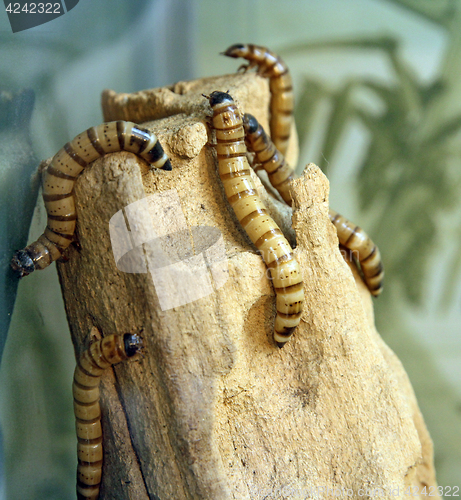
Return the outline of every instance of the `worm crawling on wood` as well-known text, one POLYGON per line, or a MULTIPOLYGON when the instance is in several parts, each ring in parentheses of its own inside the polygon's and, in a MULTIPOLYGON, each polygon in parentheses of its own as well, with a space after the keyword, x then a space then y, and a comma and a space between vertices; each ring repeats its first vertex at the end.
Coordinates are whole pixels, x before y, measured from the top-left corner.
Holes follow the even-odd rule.
POLYGON ((91 128, 77 136, 63 147, 53 158, 43 177, 43 196, 48 217, 46 229, 39 239, 22 250, 17 251, 11 261, 11 266, 22 278, 37 269, 43 269, 59 258, 73 240, 77 217, 73 193, 75 183, 78 177, 85 168, 98 158, 110 153, 122 151, 132 152, 142 158, 154 168, 160 168, 164 170, 172 170, 171 164, 155 134, 131 122, 119 121, 105 123, 91 128))
POLYGON ((249 64, 241 66, 247 70, 257 66, 257 73, 262 76, 269 78, 271 94, 270 109, 270 133, 272 140, 278 149, 282 154, 286 154, 293 121, 294 102, 292 80, 287 66, 279 56, 264 47, 251 44, 235 44, 228 48, 224 53, 224 55, 235 58, 243 58, 249 61, 249 64))
POLYGON ((300 321, 304 297, 304 291, 300 267, 293 254, 292 249, 279 227, 268 214, 266 207, 258 195, 250 173, 250 167, 246 158, 246 148, 244 140, 244 131, 240 114, 231 96, 225 92, 214 91, 207 97, 213 112, 212 124, 216 132, 216 147, 220 177, 228 200, 242 226, 261 254, 270 272, 276 295, 276 306, 277 312, 274 329, 274 339, 280 345, 287 342, 300 321))
POLYGON ((357 254, 365 283, 373 296, 377 296, 381 294, 383 287, 384 273, 384 269, 378 247, 374 243, 366 233, 361 228, 330 208, 329 213, 330 220, 335 226, 337 231, 339 242, 350 251, 357 254))
POLYGON ((286 161, 282 153, 278 150, 273 142, 267 135, 263 128, 252 114, 245 113, 243 119, 243 124, 245 132, 245 140, 249 151, 255 153, 255 161, 263 167, 268 174, 269 179, 273 187, 276 188, 283 200, 290 206, 292 205, 291 195, 289 191, 289 185, 291 180, 295 178, 295 172, 286 161))
MULTIPOLYGON (((244 114, 243 121, 246 143, 249 151, 255 153, 257 163, 261 164, 268 174, 271 183, 278 191, 284 201, 291 206, 292 202, 289 186, 290 182, 295 176, 294 170, 290 167, 281 153, 275 146, 255 117, 249 114, 244 114)), ((329 213, 330 220, 335 225, 340 243, 353 253, 357 254, 365 282, 371 294, 377 296, 382 292, 384 272, 379 249, 364 231, 330 208, 329 213)))
POLYGON ((132 357, 139 353, 142 347, 142 338, 135 334, 128 334, 120 335, 114 334, 93 342, 87 350, 80 356, 74 373, 73 386, 74 408, 76 422, 78 462, 77 471, 77 499, 82 500, 98 500, 102 471, 103 451, 102 444, 101 412, 99 401, 99 387, 102 373, 110 366, 132 357))

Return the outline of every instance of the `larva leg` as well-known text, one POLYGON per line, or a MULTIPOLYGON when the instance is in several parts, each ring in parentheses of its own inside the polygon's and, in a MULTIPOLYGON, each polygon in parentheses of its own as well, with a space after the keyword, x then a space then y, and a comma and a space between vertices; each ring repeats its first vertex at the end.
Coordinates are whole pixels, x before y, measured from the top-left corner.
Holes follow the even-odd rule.
POLYGON ((99 388, 101 376, 105 369, 112 365, 133 357, 142 349, 142 338, 135 334, 128 334, 120 335, 114 334, 92 343, 79 358, 74 374, 73 386, 74 408, 76 422, 78 462, 77 473, 77 499, 82 500, 97 500, 101 483, 103 454, 102 443, 101 412, 99 401, 99 388))
POLYGON ((288 67, 279 56, 264 47, 250 44, 235 44, 227 49, 224 53, 224 55, 235 58, 243 58, 249 61, 248 69, 257 66, 259 75, 269 78, 271 94, 270 109, 270 135, 276 147, 283 155, 286 154, 293 121, 294 102, 292 80, 288 67))
MULTIPOLYGON (((384 272, 379 249, 363 230, 330 208, 329 215, 331 222, 335 225, 340 243, 355 254, 360 264, 365 282, 371 294, 377 296, 382 292, 384 272)), ((288 165, 283 156, 276 148, 254 116, 246 113, 243 118, 243 123, 246 135, 246 141, 249 151, 254 152, 256 157, 256 162, 262 165, 267 172, 271 183, 277 190, 286 203, 291 206, 292 202, 289 190, 289 183, 295 177, 294 170, 288 165)))
POLYGON ((62 148, 53 158, 43 177, 43 196, 48 217, 46 229, 39 239, 22 250, 16 252, 11 261, 11 266, 22 278, 37 269, 43 269, 59 258, 72 241, 76 225, 77 216, 75 208, 73 193, 75 182, 82 171, 96 159, 109 153, 123 151, 131 152, 139 156, 154 168, 160 168, 164 170, 172 170, 171 164, 155 134, 148 131, 131 122, 117 121, 102 124, 91 128, 80 134, 62 148))
POLYGON ((216 132, 216 147, 220 177, 228 200, 242 226, 254 244, 259 249, 266 264, 269 269, 276 294, 276 305, 277 313, 274 330, 274 339, 280 345, 286 342, 300 322, 304 297, 303 283, 299 265, 288 242, 277 225, 269 215, 264 204, 258 195, 250 173, 250 167, 247 160, 242 119, 231 96, 227 93, 215 91, 208 97, 213 113, 213 126, 216 132))

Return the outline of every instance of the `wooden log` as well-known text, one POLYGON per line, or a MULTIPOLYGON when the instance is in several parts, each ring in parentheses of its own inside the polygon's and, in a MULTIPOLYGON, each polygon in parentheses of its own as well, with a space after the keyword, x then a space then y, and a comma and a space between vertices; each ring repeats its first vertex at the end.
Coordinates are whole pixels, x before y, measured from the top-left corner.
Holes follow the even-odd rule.
MULTIPOLYGON (((371 297, 354 267, 347 264, 339 251, 336 233, 328 218, 328 181, 316 166, 309 165, 302 176, 293 183, 293 226, 307 294, 301 325, 284 348, 279 350, 272 338, 276 299, 262 260, 241 227, 226 200, 217 174, 215 154, 207 130, 208 101, 200 95, 215 90, 229 90, 243 111, 252 113, 267 127, 269 95, 267 81, 250 73, 179 83, 173 87, 120 96, 106 91, 103 97, 105 119, 152 120, 145 125, 157 134, 172 162, 173 171, 152 171, 134 155, 122 152, 101 158, 83 173, 76 185, 79 248, 70 248, 67 262, 57 264, 75 350, 80 354, 88 340, 88 333, 93 326, 104 334, 140 331, 146 344, 145 355, 139 362, 125 362, 106 372, 101 383, 104 439, 104 459, 101 498, 134 499, 271 499, 338 498, 337 491, 353 498, 374 498, 382 487, 382 498, 405 498, 405 487, 435 486, 431 442, 403 367, 375 330, 371 297), (228 274, 224 284, 216 281, 212 293, 185 304, 162 311, 162 303, 176 300, 179 293, 156 287, 151 273, 126 273, 116 267, 109 231, 109 220, 123 208, 160 192, 166 198, 149 198, 158 237, 164 243, 166 264, 178 241, 192 240, 197 255, 210 248, 209 232, 194 227, 218 229, 225 246, 228 274), (167 245, 165 234, 188 236, 167 245)), ((290 209, 269 195, 255 176, 259 191, 271 213, 294 244, 290 209)), ((126 208, 124 215, 132 232, 141 230, 136 221, 126 208)), ((150 247, 145 245, 142 253, 151 263, 150 247)))

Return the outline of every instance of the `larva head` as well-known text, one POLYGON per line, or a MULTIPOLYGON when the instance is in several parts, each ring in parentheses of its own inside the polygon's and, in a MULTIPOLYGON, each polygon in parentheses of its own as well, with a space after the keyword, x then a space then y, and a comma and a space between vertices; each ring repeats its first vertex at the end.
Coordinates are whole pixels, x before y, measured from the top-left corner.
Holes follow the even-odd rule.
POLYGON ((213 108, 220 105, 225 105, 234 104, 234 101, 232 97, 226 92, 217 91, 213 91, 208 97, 210 105, 213 108))
POLYGON ((142 350, 143 346, 142 338, 136 334, 130 334, 126 333, 128 334, 124 334, 123 339, 126 356, 129 358, 134 356, 142 350))
POLYGON ((33 260, 25 250, 18 250, 14 255, 12 259, 10 264, 13 270, 17 272, 20 278, 28 275, 35 270, 35 266, 33 260))
POLYGON ((226 51, 222 54, 231 57, 236 58, 243 57, 247 54, 248 50, 245 44, 235 44, 226 49, 226 51))
POLYGON ((245 113, 243 119, 243 124, 245 131, 247 134, 251 134, 257 131, 259 124, 255 117, 251 114, 245 113))

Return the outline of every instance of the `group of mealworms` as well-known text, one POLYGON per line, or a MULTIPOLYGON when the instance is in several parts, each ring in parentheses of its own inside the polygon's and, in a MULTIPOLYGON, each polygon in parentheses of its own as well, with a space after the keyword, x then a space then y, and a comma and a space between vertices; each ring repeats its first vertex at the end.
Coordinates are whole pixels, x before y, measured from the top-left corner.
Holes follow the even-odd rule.
MULTIPOLYGON (((240 112, 229 92, 215 91, 206 97, 213 112, 212 125, 216 135, 216 151, 219 173, 227 199, 242 227, 261 254, 270 274, 276 295, 276 314, 273 339, 280 346, 287 342, 300 322, 304 299, 303 283, 300 267, 284 234, 269 214, 253 183, 247 152, 254 153, 255 158, 252 166, 262 166, 268 174, 270 182, 287 204, 291 206, 290 181, 295 178, 294 170, 284 159, 292 126, 294 105, 292 81, 288 68, 281 58, 266 48, 250 44, 236 44, 226 50, 223 55, 247 60, 244 71, 256 67, 258 75, 269 79, 271 95, 270 106, 270 138, 254 116, 240 112)), ((110 153, 124 151, 135 153, 155 169, 172 170, 172 165, 155 134, 131 122, 115 121, 93 127, 78 135, 55 155, 43 176, 43 196, 47 213, 47 225, 43 234, 33 243, 15 253, 10 264, 21 278, 38 269, 44 269, 61 256, 74 239, 77 217, 74 201, 74 185, 82 171, 98 158, 110 153)), ((112 334, 91 343, 78 359, 73 382, 74 407, 78 444, 77 493, 79 499, 94 500, 98 499, 101 480, 103 454, 99 386, 100 378, 105 369, 112 365, 136 356, 142 348, 142 338, 136 334, 112 334)), ((379 250, 363 230, 331 209, 329 216, 337 231, 339 242, 357 256, 364 280, 371 294, 376 296, 381 293, 384 273, 379 250)))

